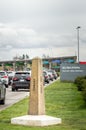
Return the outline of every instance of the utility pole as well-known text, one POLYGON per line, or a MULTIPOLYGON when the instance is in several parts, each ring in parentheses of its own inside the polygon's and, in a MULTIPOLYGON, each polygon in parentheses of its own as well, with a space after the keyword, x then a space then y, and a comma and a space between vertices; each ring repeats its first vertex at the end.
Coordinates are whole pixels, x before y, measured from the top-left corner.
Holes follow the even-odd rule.
POLYGON ((79 26, 75 29, 77 29, 77 37, 78 49, 78 64, 79 62, 79 29, 82 27, 79 26))

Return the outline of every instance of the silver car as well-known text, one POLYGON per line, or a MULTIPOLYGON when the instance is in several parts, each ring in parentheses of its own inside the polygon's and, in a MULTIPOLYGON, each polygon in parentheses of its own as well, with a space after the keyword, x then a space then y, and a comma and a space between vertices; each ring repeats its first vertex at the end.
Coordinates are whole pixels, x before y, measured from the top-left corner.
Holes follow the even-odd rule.
POLYGON ((0 71, 0 79, 3 81, 5 81, 5 85, 8 89, 8 83, 9 79, 8 78, 8 74, 4 71, 0 71))
POLYGON ((5 103, 6 90, 6 88, 3 80, 2 82, 0 78, 0 104, 4 105, 5 103))

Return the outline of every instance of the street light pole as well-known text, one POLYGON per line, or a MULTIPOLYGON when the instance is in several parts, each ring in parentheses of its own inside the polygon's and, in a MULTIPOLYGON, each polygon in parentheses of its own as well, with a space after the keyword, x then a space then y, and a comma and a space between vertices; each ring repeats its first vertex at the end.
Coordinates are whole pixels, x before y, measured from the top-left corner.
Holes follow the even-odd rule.
POLYGON ((77 29, 77 36, 78 48, 78 64, 79 62, 79 29, 82 27, 79 26, 75 29, 77 29))

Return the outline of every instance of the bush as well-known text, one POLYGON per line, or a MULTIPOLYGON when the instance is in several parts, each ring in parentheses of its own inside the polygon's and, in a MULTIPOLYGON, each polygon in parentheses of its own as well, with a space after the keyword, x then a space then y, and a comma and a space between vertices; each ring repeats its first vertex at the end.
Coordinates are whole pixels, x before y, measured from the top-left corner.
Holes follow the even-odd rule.
POLYGON ((82 95, 85 102, 86 102, 86 79, 83 80, 82 89, 83 87, 82 91, 82 95))
POLYGON ((86 76, 82 76, 84 77, 77 77, 74 82, 76 84, 79 91, 82 91, 83 87, 83 83, 85 79, 86 81, 86 76))
POLYGON ((82 92, 83 99, 86 103, 86 76, 82 76, 84 77, 77 77, 74 82, 77 86, 78 90, 82 92))

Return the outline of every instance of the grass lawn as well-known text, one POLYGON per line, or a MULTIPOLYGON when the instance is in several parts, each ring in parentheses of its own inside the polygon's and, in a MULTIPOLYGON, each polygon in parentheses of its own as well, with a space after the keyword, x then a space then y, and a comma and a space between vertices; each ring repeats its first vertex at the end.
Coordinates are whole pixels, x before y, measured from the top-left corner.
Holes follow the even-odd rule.
POLYGON ((62 119, 62 124, 58 125, 42 127, 34 127, 24 126, 14 125, 10 123, 11 119, 11 118, 19 116, 26 115, 28 111, 28 98, 26 98, 18 103, 17 103, 10 107, 5 110, 1 111, 0 114, 0 130, 86 130, 86 107, 82 98, 82 96, 80 92, 78 91, 77 90, 76 86, 72 83, 62 83, 59 81, 57 81, 55 82, 49 86, 45 88, 45 99, 46 111, 46 115, 51 115, 49 116, 57 117, 62 119))

